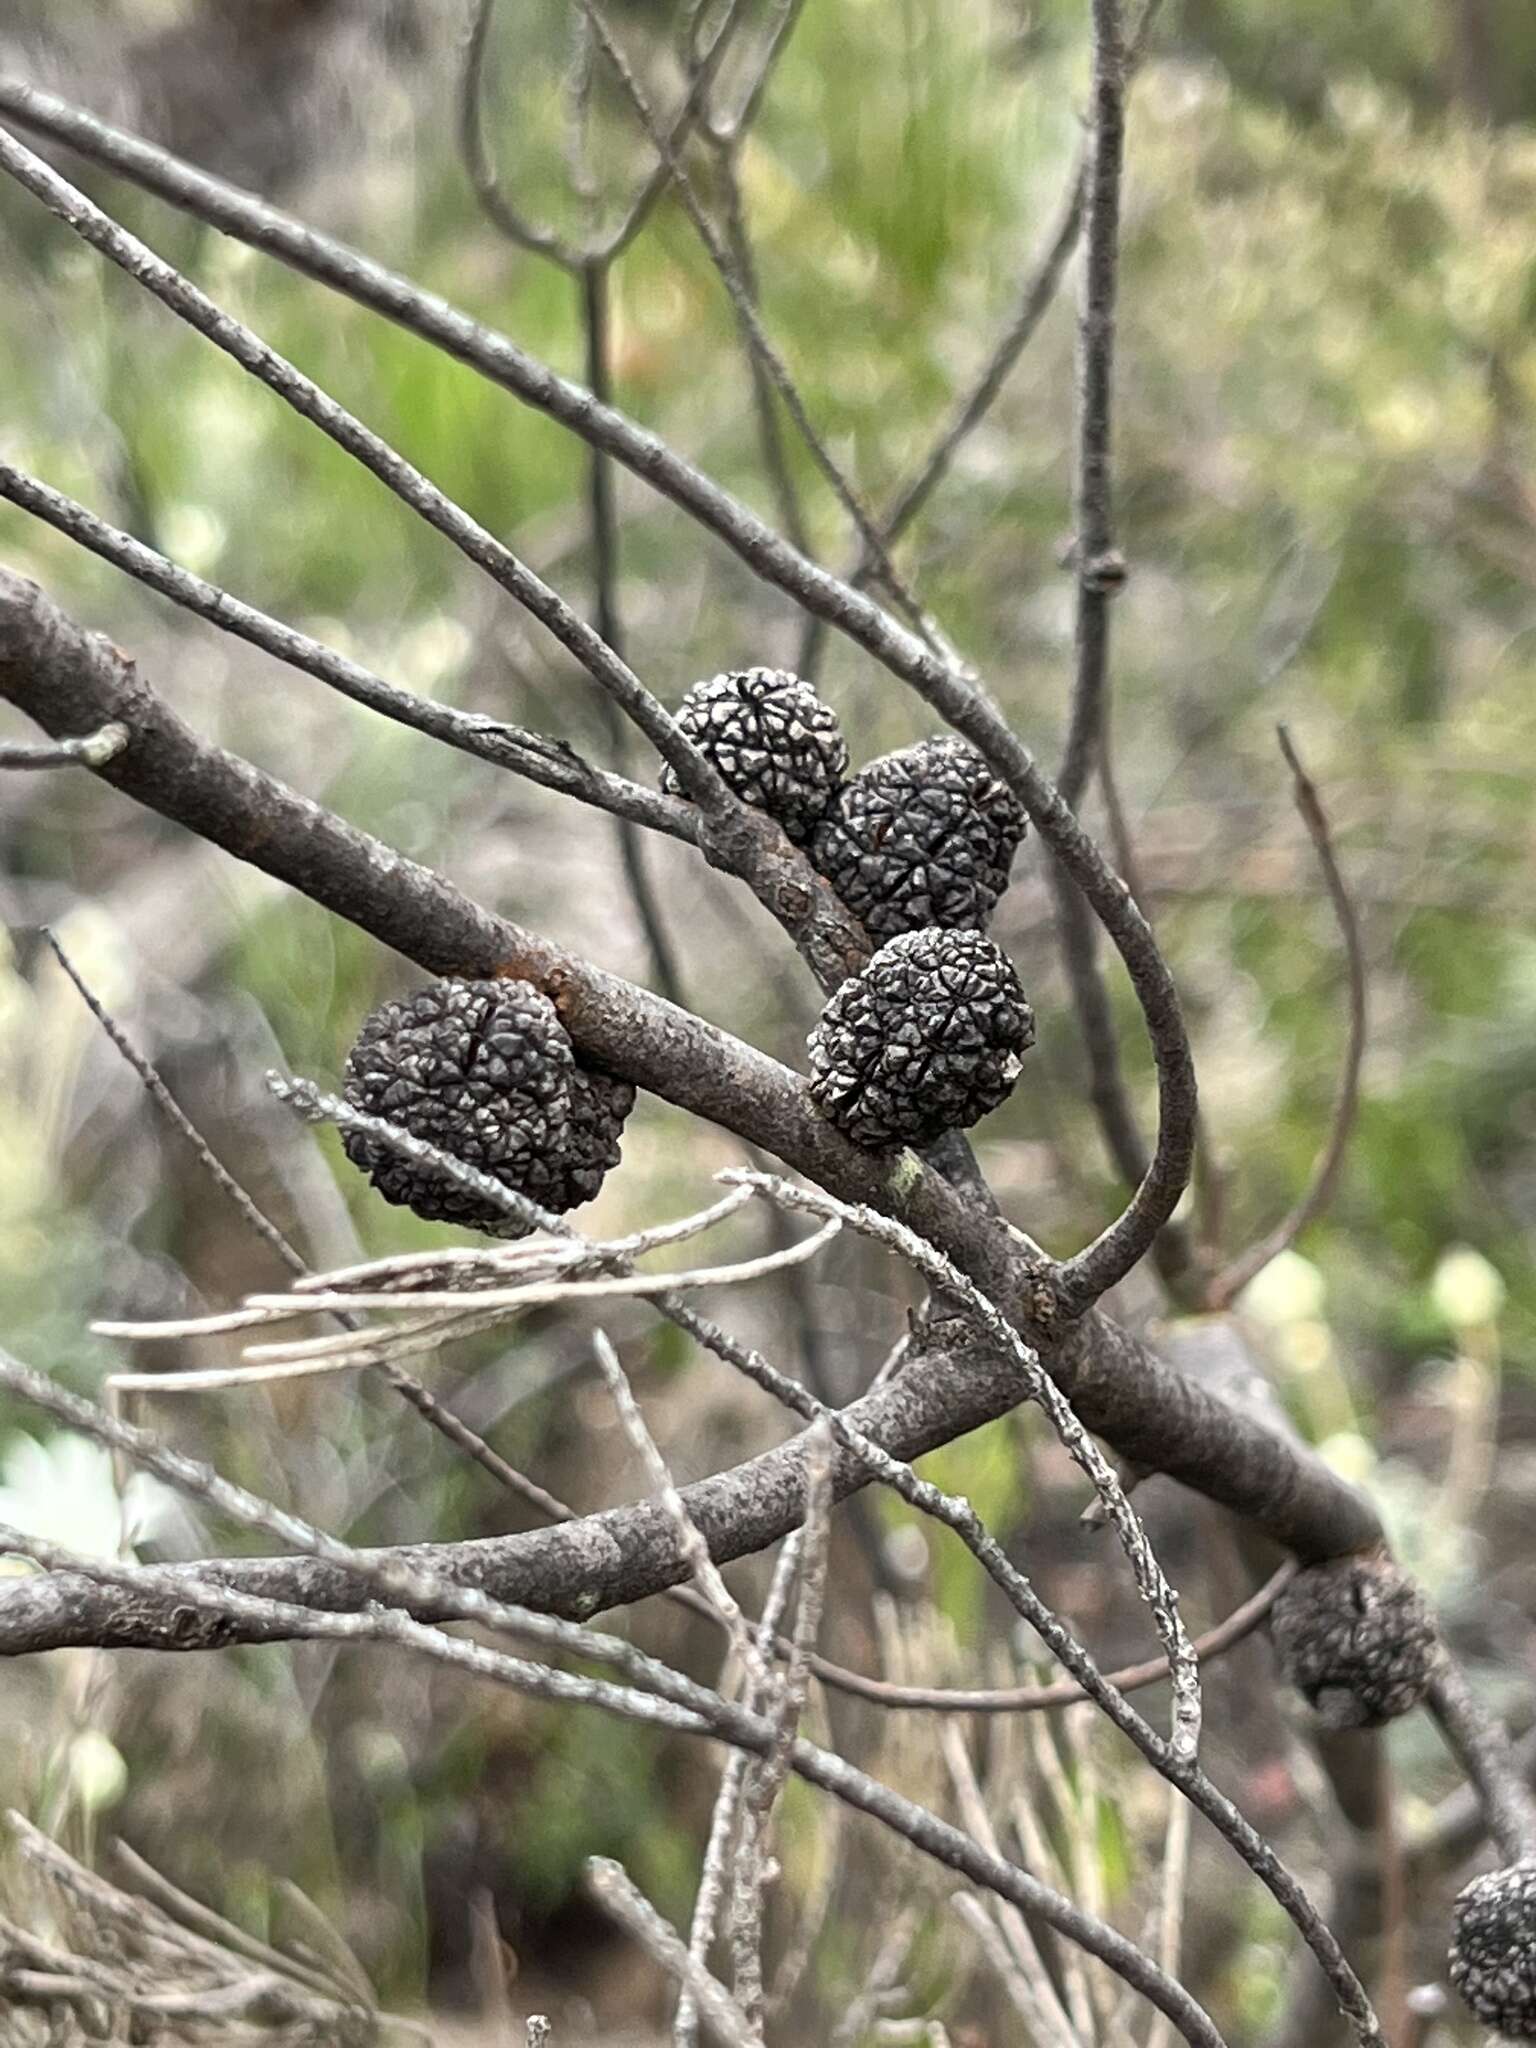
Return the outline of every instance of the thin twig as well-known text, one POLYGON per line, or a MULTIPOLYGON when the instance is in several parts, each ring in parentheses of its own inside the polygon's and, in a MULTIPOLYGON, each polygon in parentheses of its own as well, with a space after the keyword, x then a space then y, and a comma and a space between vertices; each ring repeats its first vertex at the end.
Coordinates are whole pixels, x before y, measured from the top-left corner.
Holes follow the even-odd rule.
POLYGON ((740 141, 754 124, 775 70, 786 49, 803 10, 805 0, 776 0, 776 10, 756 63, 746 81, 735 112, 722 114, 711 107, 706 110, 703 124, 711 140, 718 145, 730 146, 740 141))
MULTIPOLYGON (((1157 1952, 1163 1967, 1175 1976, 1179 1970, 1188 1872, 1191 1810, 1187 1802, 1170 1794, 1168 1817, 1162 1856, 1162 1881, 1157 1952)), ((1159 2016, 1153 2023, 1145 2048, 1168 2048, 1168 2036, 1159 2016)))
POLYGON ((738 1603, 730 1592, 682 1498, 672 1474, 646 1424, 625 1371, 605 1331, 594 1332, 594 1352, 626 1437, 640 1456, 661 1506, 675 1527, 697 1591, 708 1601, 725 1627, 744 1669, 759 1688, 766 1688, 769 1676, 738 1603))
MULTIPOLYGON (((1067 2048, 1080 2048, 1079 2034, 1060 1999, 1041 1960, 1036 1942, 1023 1915, 1005 1903, 997 1902, 996 1928, 1014 1971, 1020 1975, 1044 2019, 1047 2033, 1067 2048)), ((959 1812, 970 1834, 995 1851, 999 1848, 993 1823, 983 1798, 958 1720, 946 1720, 939 1731, 939 1744, 959 1812)))
POLYGON ((137 238, 121 227, 33 152, 0 129, 0 167, 67 226, 349 454, 543 624, 602 689, 609 693, 673 768, 685 793, 707 810, 728 811, 735 804, 719 775, 670 714, 563 598, 393 448, 137 238))
MULTIPOLYGON (((209 1583, 187 1589, 186 1604, 216 1621, 221 1616, 247 1628, 347 1641, 383 1641, 453 1664, 551 1702, 590 1705, 679 1733, 711 1733, 767 1755, 775 1741, 772 1723, 733 1706, 620 1639, 505 1605, 416 1564, 386 1563, 349 1547, 111 1416, 0 1352, 0 1384, 246 1526, 257 1527, 361 1577, 378 1596, 362 1611, 336 1613, 300 1608, 209 1583), (618 1670, 656 1691, 546 1668, 420 1624, 401 1607, 380 1601, 420 1603, 618 1670)), ((1198 2005, 1126 1938, 835 1755, 799 1739, 790 1763, 798 1775, 891 1826, 921 1849, 1041 1916, 1072 1940, 1081 1942, 1172 2016, 1194 2048, 1221 2048, 1221 2037, 1198 2005)), ((35 1558, 49 1569, 116 1585, 137 1583, 165 1593, 177 1581, 174 1571, 79 1556, 59 1545, 8 1527, 0 1527, 0 1548, 35 1558)))
MULTIPOLYGON (((583 245, 526 216, 505 197, 484 131, 484 71, 495 0, 471 0, 472 11, 458 90, 458 141, 460 154, 477 201, 492 224, 519 247, 549 259, 574 276, 593 263, 606 269, 638 234, 670 179, 664 154, 639 185, 606 234, 583 245)), ((708 94, 746 8, 745 0, 731 0, 692 72, 685 97, 672 119, 666 140, 670 149, 680 148, 706 108, 708 94)))
MULTIPOLYGON (((594 446, 587 450, 587 512, 593 564, 593 622, 602 639, 622 658, 625 651, 620 592, 620 559, 613 459, 605 450, 594 446)), ((619 818, 616 838, 628 890, 648 948, 658 991, 671 1002, 683 1004, 682 982, 663 912, 645 865, 641 837, 635 821, 619 818)), ((612 392, 611 270, 606 263, 590 260, 582 265, 578 278, 588 381, 599 402, 609 402, 612 392)), ((618 768, 624 765, 625 723, 614 700, 604 695, 599 701, 618 768)))
MULTIPOLYGON (((1090 1695, 1073 1680, 1051 1684, 993 1688, 927 1687, 883 1681, 817 1657, 811 1667, 817 1679, 828 1687, 894 1710, 1016 1715, 1063 1709, 1084 1702, 1090 1695)), ((1193 1639, 1191 1647, 1202 1668, 1248 1637, 1259 1627, 1298 1566, 1288 1559, 1259 1590, 1211 1630, 1193 1639)), ((1169 1670, 1167 1656, 1159 1656, 1106 1673, 1106 1681, 1125 1694, 1167 1681, 1169 1670)))
POLYGON ((786 1669, 767 1706, 777 1734, 768 1755, 749 1769, 742 1796, 738 1856, 730 1923, 735 1994, 760 2040, 765 2003, 762 1963, 762 1934, 768 1892, 777 1867, 771 1852, 775 1807, 782 1792, 809 1685, 809 1662, 819 1632, 825 1593, 831 1506, 832 1437, 827 1422, 819 1422, 806 1434, 806 1503, 799 1548, 799 1589, 786 1669))
POLYGON ((1080 2048, 1079 2037, 1060 2005, 1048 1975, 1035 1950, 1033 1967, 1027 1966, 1013 1950, 979 1899, 968 1891, 953 1894, 950 1905, 969 1928, 1017 2014, 1029 2028, 1029 2041, 1044 2048, 1080 2048))
POLYGON ((1085 793, 1094 765, 1107 706, 1110 603, 1125 581, 1125 566, 1115 542, 1113 518, 1112 431, 1120 209, 1127 76, 1122 0, 1092 0, 1092 55, 1091 108, 1085 178, 1085 257, 1077 350, 1077 456, 1074 483, 1074 566, 1077 582, 1076 665, 1067 741, 1057 785, 1065 801, 1075 806, 1085 793))
MULTIPOLYGON (((1173 1699, 1172 1752, 1185 1761, 1197 1755, 1201 1720, 1201 1694, 1195 1654, 1179 1617, 1177 1596, 1164 1577, 1141 1524, 1111 1466, 1089 1436, 1059 1388, 1041 1368, 1038 1359, 981 1289, 938 1251, 899 1224, 859 1206, 845 1204, 821 1191, 795 1185, 775 1176, 733 1168, 720 1177, 730 1184, 754 1185, 777 1204, 830 1218, 839 1217, 853 1229, 885 1245, 917 1270, 938 1292, 962 1305, 993 1342, 1014 1354, 1029 1399, 1041 1405, 1064 1447, 1094 1487, 1130 1563, 1138 1593, 1147 1606, 1169 1660, 1173 1699)), ((1099 1687, 1103 1674, 1093 1673, 1099 1687)))
MULTIPOLYGON (((749 346, 745 351, 752 390, 760 458, 772 492, 780 526, 792 545, 805 554, 810 549, 798 490, 788 462, 775 387, 760 353, 749 346)), ((724 200, 725 230, 731 255, 743 290, 754 307, 760 307, 761 293, 741 183, 737 140, 733 137, 716 143, 716 162, 724 200)))
POLYGON ((662 131, 643 86, 595 0, 578 0, 590 21, 601 48, 624 89, 647 136, 668 167, 674 187, 730 299, 748 349, 762 366, 812 457, 874 559, 883 582, 924 640, 931 638, 925 617, 893 564, 870 515, 811 420, 789 368, 764 327, 752 297, 733 262, 731 252, 701 202, 680 156, 662 131))
MULTIPOLYGON (((1054 301, 1080 234, 1084 204, 1085 152, 1079 151, 1069 171, 1065 199, 1027 273, 1015 307, 979 371, 957 400, 925 454, 892 497, 878 524, 887 548, 901 538, 948 473, 961 447, 986 417, 1054 301)), ((806 618, 797 664, 803 675, 815 674, 825 642, 828 621, 814 614, 806 618)), ((844 572, 852 588, 864 588, 876 564, 863 548, 844 572)))
POLYGON ((1458 1662, 1444 1648, 1427 1695, 1428 1704, 1444 1738, 1476 1792, 1489 1831, 1505 1860, 1510 1863, 1536 1858, 1536 1803, 1504 1727, 1474 1694, 1458 1662))
MULTIPOLYGON (((736 1749, 728 1755, 713 1808, 689 1930, 689 1952, 700 1966, 705 1968, 730 1886, 730 1862, 740 1803, 752 1759, 747 1751, 736 1749)), ((759 1657, 765 1663, 772 1657, 776 1633, 786 1610, 799 1562, 802 1533, 797 1530, 785 1543, 777 1560, 755 1636, 759 1657)), ((673 2025, 673 2048, 695 2048, 698 2031, 698 2009, 686 1987, 680 1993, 673 2025)), ((762 1704, 749 1677, 745 1705, 762 1704)))
POLYGON ((203 1172, 229 1200, 244 1223, 269 1247, 288 1270, 301 1277, 309 1272, 303 1256, 264 1212, 251 1194, 223 1164, 175 1098, 150 1060, 140 1053, 85 980, 52 927, 42 927, 41 935, 60 967, 103 1032, 138 1079, 158 1111, 193 1152, 203 1172))
MULTIPOLYGON (((1312 1951, 1362 2048, 1381 2048, 1382 2035, 1368 1995, 1321 1914, 1273 1848, 1208 1777, 1193 1754, 1158 1735, 1105 1678, 1075 1638, 1036 1594, 964 1498, 946 1495, 888 1457, 865 1438, 855 1438, 839 1417, 833 1427, 902 1497, 954 1530, 1013 1605, 1100 1707, 1162 1775, 1184 1792, 1278 1900, 1312 1951)), ((888 1243, 899 1242, 903 1255, 945 1292, 956 1293, 990 1335, 997 1311, 953 1268, 946 1278, 931 1247, 905 1233, 895 1241, 872 1211, 856 1217, 852 1205, 836 1205, 849 1210, 847 1221, 888 1243)), ((1115 1502, 1115 1524, 1123 1542, 1136 1545, 1136 1520, 1113 1474, 1106 1469, 1101 1497, 1115 1502)), ((774 1199, 825 1214, 823 1191, 780 1182, 770 1191, 774 1199)), ((821 1406, 791 1382, 773 1390, 798 1412, 813 1417, 821 1406)), ((1083 1469, 1104 1462, 1095 1447, 1062 1437, 1083 1469)), ((1148 1551, 1135 1567, 1143 1594, 1162 1577, 1148 1551)), ((1158 1624, 1175 1634, 1187 1669, 1188 1647, 1175 1605, 1158 1624)), ((766 1386, 782 1378, 753 1356, 742 1367, 766 1386)), ((1025 1398, 1036 1398, 1040 1373, 1025 1368, 1025 1398)), ((722 1178, 751 1183, 770 1178, 735 1169, 722 1178)), ((1080 1425, 1064 1425, 1080 1439, 1080 1425)), ((1059 1433, 1065 1423, 1051 1415, 1059 1433)), ((1007 1346, 1017 1360, 1016 1340, 1007 1346)), ((1189 1715, 1188 1692, 1182 1713, 1189 1715)))
POLYGON ((195 615, 322 682, 353 702, 465 753, 551 789, 689 843, 698 844, 700 816, 694 806, 588 764, 569 744, 487 716, 442 704, 394 685, 332 648, 280 622, 176 564, 42 482, 0 461, 0 499, 7 499, 195 615))
POLYGON ((93 769, 102 768, 124 750, 129 740, 129 730, 119 722, 110 722, 94 732, 81 737, 46 743, 0 743, 0 770, 27 771, 45 770, 80 764, 93 769))
POLYGON ((506 198, 485 133, 484 108, 484 70, 496 0, 472 0, 458 89, 457 130, 459 152, 475 197, 483 213, 502 235, 529 252, 542 255, 573 272, 580 267, 581 251, 555 229, 528 218, 506 198))
POLYGON ((591 1858, 586 1867, 587 1887, 596 1900, 673 1980, 685 1986, 702 2017, 727 2048, 761 2048, 761 2036, 746 2013, 696 1959, 688 1947, 642 1895, 619 1864, 608 1859, 591 1858))
POLYGON ((1328 820, 1315 784, 1304 768, 1286 725, 1277 726, 1279 745, 1292 774, 1294 798, 1316 853, 1345 947, 1348 976, 1348 1030, 1345 1054, 1329 1129, 1305 1190, 1285 1217, 1253 1245, 1230 1261, 1207 1286, 1207 1307, 1224 1310, 1272 1260, 1291 1245, 1304 1228, 1325 1211, 1333 1195, 1356 1120, 1361 1070, 1367 1041, 1367 968, 1358 917, 1335 855, 1328 820))

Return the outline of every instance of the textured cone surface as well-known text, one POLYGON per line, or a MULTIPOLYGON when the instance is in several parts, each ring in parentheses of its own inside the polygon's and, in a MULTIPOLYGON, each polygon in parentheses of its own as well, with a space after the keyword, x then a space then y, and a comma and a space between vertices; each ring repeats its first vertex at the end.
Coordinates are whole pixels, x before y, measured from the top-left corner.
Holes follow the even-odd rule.
MULTIPOLYGON (((347 1062, 346 1095, 355 1107, 390 1121, 545 1207, 560 1212, 592 1197, 618 1153, 618 1134, 633 1098, 632 1088, 579 1070, 566 1034, 549 999, 523 982, 444 980, 382 1005, 366 1020, 347 1062)), ((347 1133, 343 1140, 349 1159, 369 1174, 381 1196, 428 1219, 516 1233, 507 1214, 361 1133, 347 1133)))
POLYGON ((1329 1728, 1342 1729, 1378 1726, 1411 1710, 1422 1699, 1432 1677, 1437 1653, 1437 1635, 1432 1615, 1413 1581, 1389 1560, 1339 1560, 1303 1570, 1283 1590, 1273 1609, 1270 1627, 1283 1671, 1329 1728))
POLYGON ((1449 1975, 1454 1986, 1481 2022, 1513 2039, 1536 2039, 1536 1860, 1526 1860, 1477 1878, 1458 1895, 1454 1911, 1454 1936, 1449 1955, 1449 1975))
MULTIPOLYGON (((836 716, 808 684, 786 671, 757 667, 723 674, 691 686, 678 710, 678 722, 741 800, 775 818, 793 840, 805 841, 836 796, 848 768, 848 752, 836 716)), ((678 784, 671 768, 662 768, 662 789, 677 794, 678 784)))
POLYGON ((1026 816, 1016 797, 992 772, 977 749, 957 738, 934 738, 874 760, 849 781, 811 839, 811 859, 875 940, 927 927, 984 928, 1007 885, 1013 857, 1026 831, 1026 816))
POLYGON ((930 1140, 950 1129, 967 1128, 1005 1099, 1018 1077, 1023 1052, 1034 1042, 1034 1017, 1010 961, 993 942, 977 932, 933 929, 899 936, 878 949, 866 968, 836 990, 808 1042, 812 1095, 821 1109, 853 1142, 869 1149, 930 1140))
POLYGON ((593 1072, 577 1064, 572 1079, 571 1116, 557 1182, 557 1199, 552 1197, 549 1206, 562 1212, 595 1198, 608 1171, 619 1163, 622 1130, 635 1101, 635 1089, 631 1083, 593 1072))

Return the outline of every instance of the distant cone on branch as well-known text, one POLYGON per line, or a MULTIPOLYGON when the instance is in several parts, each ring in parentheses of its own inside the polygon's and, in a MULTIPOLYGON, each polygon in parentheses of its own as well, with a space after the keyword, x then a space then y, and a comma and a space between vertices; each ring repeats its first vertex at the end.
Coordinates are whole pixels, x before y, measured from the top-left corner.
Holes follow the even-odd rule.
POLYGON ((1438 1638, 1432 1614, 1412 1579, 1387 1558, 1345 1558, 1303 1569, 1289 1583, 1278 1597, 1269 1622, 1282 1670, 1328 1727, 1338 1730, 1376 1726, 1412 1710, 1427 1692, 1438 1654, 1438 1638))
POLYGON ((1454 1937, 1448 1958, 1451 1982, 1479 2020, 1508 2039, 1536 2039, 1536 1860, 1527 1859, 1472 1880, 1457 1897, 1454 1912, 1454 1937))
MULTIPOLYGON (((523 981, 499 980, 438 980, 402 999, 384 1003, 366 1019, 347 1062, 345 1092, 353 1107, 387 1120, 547 1209, 562 1212, 592 1198, 619 1155, 619 1136, 635 1095, 631 1085, 583 1069, 550 1000, 523 981)), ((507 1234, 521 1234, 509 1215, 461 1187, 440 1171, 419 1166, 363 1132, 344 1134, 346 1153, 385 1198, 424 1217, 507 1234)))

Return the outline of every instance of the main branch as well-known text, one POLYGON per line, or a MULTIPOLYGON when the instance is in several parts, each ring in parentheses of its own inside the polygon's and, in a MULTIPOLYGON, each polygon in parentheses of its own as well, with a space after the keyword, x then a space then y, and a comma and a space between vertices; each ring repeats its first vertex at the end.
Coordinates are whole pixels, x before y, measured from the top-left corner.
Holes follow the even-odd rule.
MULTIPOLYGON (((817 1113, 801 1078, 741 1041, 473 903, 451 885, 191 731, 145 683, 119 649, 73 624, 33 585, 0 569, 0 693, 59 739, 122 723, 130 740, 99 772, 103 780, 298 890, 434 973, 523 976, 550 994, 583 1055, 768 1151, 847 1201, 863 1202, 919 1232, 980 1285, 1034 1344, 1086 1425, 1137 1467, 1167 1472, 1251 1520, 1304 1558, 1334 1557, 1380 1540, 1370 1505, 1318 1460, 1160 1361, 1149 1348, 1098 1313, 1064 1322, 1048 1266, 1030 1257, 1003 1220, 979 1210, 911 1154, 867 1154, 848 1144, 817 1113)), ((526 1604, 632 1600, 676 1582, 687 1568, 664 1531, 652 1537, 642 1507, 517 1539, 491 1551, 526 1604)), ((943 1360, 912 1367, 859 1424, 892 1455, 911 1457, 1006 1412, 1020 1396, 1015 1375, 978 1355, 961 1372, 943 1360)), ((799 1501, 762 1461, 704 1484, 720 1490, 698 1509, 712 1548, 729 1558, 758 1548, 794 1527, 799 1501)), ((43 1646, 22 1619, 35 1595, 23 1587, 0 1603, 0 1649, 43 1646)), ((162 1640, 165 1619, 150 1628, 140 1608, 135 1626, 162 1640)))

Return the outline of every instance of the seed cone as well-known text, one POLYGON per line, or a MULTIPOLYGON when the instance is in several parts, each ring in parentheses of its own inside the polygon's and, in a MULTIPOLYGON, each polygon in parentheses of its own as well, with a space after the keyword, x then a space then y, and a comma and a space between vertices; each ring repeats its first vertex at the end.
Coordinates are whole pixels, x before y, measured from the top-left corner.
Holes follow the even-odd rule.
POLYGON ((967 1128, 1005 1099, 1018 1077, 1022 1055, 1034 1041, 1034 1018, 1010 961, 993 942, 977 932, 930 929, 898 936, 879 948, 862 973, 847 980, 833 995, 808 1041, 812 1095, 824 1114, 856 1144, 872 1150, 903 1143, 923 1144, 950 1129, 967 1128))
POLYGON ((1281 1593, 1270 1616, 1271 1631, 1284 1675, 1297 1687, 1327 1727, 1339 1730, 1376 1726, 1410 1711, 1424 1697, 1434 1670, 1439 1643, 1433 1617, 1412 1579, 1388 1559, 1341 1559, 1300 1571, 1281 1593))
POLYGON ((619 1163, 621 1134, 636 1097, 631 1083, 594 1072, 577 1063, 572 1079, 571 1115, 560 1173, 549 1206, 562 1212, 596 1197, 607 1172, 619 1163))
MULTIPOLYGON (((618 1157, 618 1138, 635 1093, 629 1085, 581 1069, 552 1003, 530 985, 516 980, 440 980, 375 1010, 364 1023, 346 1064, 345 1093, 354 1107, 392 1122, 548 1209, 561 1212, 591 1198, 618 1157)), ((512 1235, 523 1234, 507 1215, 431 1169, 401 1157, 363 1133, 345 1133, 344 1150, 386 1199, 424 1217, 512 1235)))
POLYGON ((1448 1956, 1451 1982, 1480 2021, 1511 2039, 1536 2039, 1536 1860, 1528 1859, 1477 1878, 1462 1890, 1454 1905, 1454 1939, 1448 1956))
POLYGON ((1022 805, 971 744, 953 736, 929 739, 872 761, 845 785, 811 838, 811 860, 875 940, 927 927, 984 929, 1007 885, 1011 864, 1028 825, 1022 805))
MULTIPOLYGON (((836 715, 807 683, 786 671, 756 667, 720 674, 690 687, 677 713, 679 723, 741 800, 777 819, 792 840, 804 842, 837 794, 848 767, 848 752, 836 715)), ((672 768, 663 766, 660 786, 671 794, 679 791, 672 768)))

